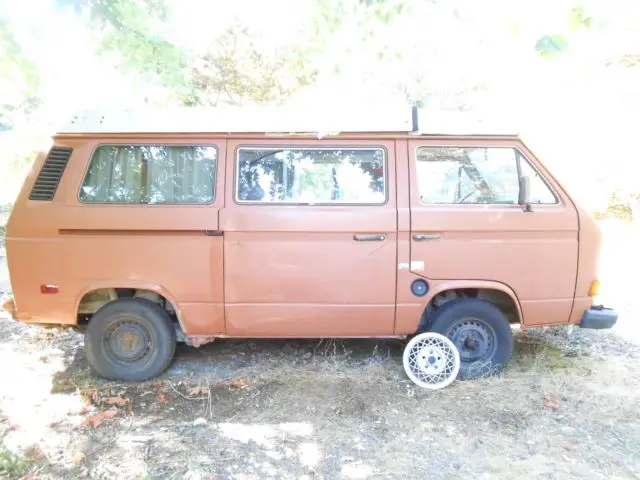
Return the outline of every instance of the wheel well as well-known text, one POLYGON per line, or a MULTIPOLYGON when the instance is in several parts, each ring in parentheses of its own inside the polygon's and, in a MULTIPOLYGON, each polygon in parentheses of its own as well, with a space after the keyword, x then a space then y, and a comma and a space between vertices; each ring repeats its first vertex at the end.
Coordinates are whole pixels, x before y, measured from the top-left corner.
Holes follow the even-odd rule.
POLYGON ((158 304, 164 308, 170 316, 174 323, 179 323, 175 307, 167 298, 157 293, 150 290, 130 288, 115 288, 103 288, 90 291, 84 295, 79 304, 77 315, 78 325, 87 325, 94 313, 107 303, 122 298, 145 298, 158 304))
POLYGON ((496 306, 506 317, 510 324, 520 324, 520 318, 517 306, 513 298, 508 294, 503 291, 495 289, 466 288, 464 289, 453 289, 440 292, 433 297, 426 306, 421 317, 418 329, 419 332, 428 331, 433 320, 441 307, 449 301, 461 298, 475 298, 484 300, 496 306))

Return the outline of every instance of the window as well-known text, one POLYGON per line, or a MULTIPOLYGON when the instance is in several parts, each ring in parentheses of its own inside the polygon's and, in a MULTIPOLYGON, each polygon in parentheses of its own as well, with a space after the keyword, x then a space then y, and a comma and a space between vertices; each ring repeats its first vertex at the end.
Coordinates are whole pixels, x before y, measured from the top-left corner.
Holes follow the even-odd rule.
POLYGON ((130 145, 104 145, 97 148, 92 157, 89 168, 80 191, 80 201, 87 203, 154 204, 208 204, 214 200, 214 191, 217 151, 216 147, 202 146, 130 145))
POLYGON ((381 204, 386 202, 385 157, 383 149, 336 149, 282 148, 240 148, 238 154, 238 164, 236 174, 236 201, 243 202, 312 203, 333 204, 338 203, 351 204, 381 204))
POLYGON ((503 147, 418 147, 416 160, 418 187, 421 201, 426 204, 449 204, 453 203, 482 204, 518 204, 519 176, 528 176, 530 180, 531 204, 553 204, 558 203, 555 196, 544 181, 531 165, 516 149, 503 147))

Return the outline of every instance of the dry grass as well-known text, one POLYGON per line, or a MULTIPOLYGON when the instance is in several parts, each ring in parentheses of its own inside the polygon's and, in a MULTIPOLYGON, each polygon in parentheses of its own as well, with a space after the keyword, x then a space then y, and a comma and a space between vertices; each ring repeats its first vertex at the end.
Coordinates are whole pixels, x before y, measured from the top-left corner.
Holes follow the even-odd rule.
POLYGON ((457 478, 466 477, 537 478, 637 478, 640 473, 640 391, 639 346, 610 333, 576 331, 569 337, 565 328, 517 333, 514 360, 501 376, 474 382, 457 382, 442 391, 422 391, 407 380, 401 366, 402 343, 394 341, 303 341, 222 341, 198 350, 182 346, 171 369, 159 380, 134 384, 101 381, 90 373, 83 358, 78 334, 56 331, 56 341, 41 337, 39 329, 3 321, 1 330, 10 334, 1 345, 0 361, 18 366, 21 383, 3 382, 0 392, 2 415, 19 426, 4 433, 6 447, 20 456, 36 439, 45 459, 32 467, 38 478, 77 478, 88 474, 96 478, 353 478, 457 478), (118 415, 104 420, 95 428, 81 426, 84 417, 115 408, 118 415), (122 406, 107 404, 106 399, 117 396, 127 400, 122 406), (89 398, 93 410, 80 414, 89 398))

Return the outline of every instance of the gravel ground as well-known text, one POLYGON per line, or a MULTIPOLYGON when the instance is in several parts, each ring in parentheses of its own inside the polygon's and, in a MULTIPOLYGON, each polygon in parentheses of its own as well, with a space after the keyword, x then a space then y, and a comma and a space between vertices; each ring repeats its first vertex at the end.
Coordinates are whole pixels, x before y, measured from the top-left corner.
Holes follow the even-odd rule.
POLYGON ((568 479, 573 478, 640 478, 640 330, 635 323, 640 306, 625 275, 639 267, 636 231, 611 229, 603 259, 607 278, 605 297, 623 313, 616 329, 602 332, 559 327, 515 332, 515 354, 507 369, 497 377, 475 382, 457 382, 441 391, 429 392, 417 388, 404 376, 401 341, 219 341, 198 349, 180 346, 170 370, 152 382, 120 383, 100 380, 88 369, 83 354, 81 335, 69 330, 45 329, 0 318, 0 478, 159 478, 218 479, 310 478, 510 478, 568 479))

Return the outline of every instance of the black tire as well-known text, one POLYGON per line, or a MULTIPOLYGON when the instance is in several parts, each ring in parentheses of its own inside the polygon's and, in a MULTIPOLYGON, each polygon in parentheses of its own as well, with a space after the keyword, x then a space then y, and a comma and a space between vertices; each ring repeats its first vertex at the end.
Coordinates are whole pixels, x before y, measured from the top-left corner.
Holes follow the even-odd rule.
POLYGON ((89 323, 85 336, 85 355, 92 368, 101 376, 113 380, 138 381, 146 380, 157 376, 166 370, 173 359, 176 343, 176 331, 167 312, 160 306, 144 299, 119 299, 106 304, 94 314, 89 323))
POLYGON ((449 301, 437 311, 429 330, 447 336, 456 346, 460 354, 461 366, 457 379, 466 380, 484 378, 498 373, 511 358, 513 349, 513 336, 511 327, 507 319, 497 307, 487 301, 471 298, 465 298, 449 301))

